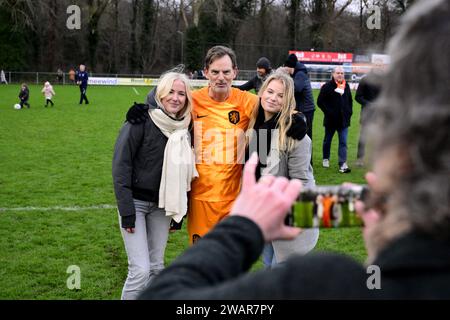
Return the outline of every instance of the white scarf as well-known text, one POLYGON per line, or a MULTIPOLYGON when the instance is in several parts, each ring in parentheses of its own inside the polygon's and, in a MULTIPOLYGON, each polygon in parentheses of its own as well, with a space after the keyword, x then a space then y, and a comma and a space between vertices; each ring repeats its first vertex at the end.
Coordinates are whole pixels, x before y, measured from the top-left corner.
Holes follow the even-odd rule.
POLYGON ((149 111, 150 118, 168 139, 165 149, 159 193, 159 208, 164 208, 166 212, 166 216, 171 216, 178 224, 182 219, 187 212, 187 192, 191 190, 191 181, 199 176, 195 166, 195 160, 188 133, 188 129, 191 119, 190 112, 186 112, 183 119, 179 121, 172 119, 160 109, 153 109, 149 111))

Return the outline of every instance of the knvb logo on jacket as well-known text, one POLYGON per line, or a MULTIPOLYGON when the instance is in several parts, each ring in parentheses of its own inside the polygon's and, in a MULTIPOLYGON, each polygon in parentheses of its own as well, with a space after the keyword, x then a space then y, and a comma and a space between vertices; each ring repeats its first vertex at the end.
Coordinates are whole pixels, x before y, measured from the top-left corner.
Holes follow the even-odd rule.
POLYGON ((232 124, 236 124, 240 122, 240 113, 237 111, 232 111, 228 113, 229 120, 232 124))

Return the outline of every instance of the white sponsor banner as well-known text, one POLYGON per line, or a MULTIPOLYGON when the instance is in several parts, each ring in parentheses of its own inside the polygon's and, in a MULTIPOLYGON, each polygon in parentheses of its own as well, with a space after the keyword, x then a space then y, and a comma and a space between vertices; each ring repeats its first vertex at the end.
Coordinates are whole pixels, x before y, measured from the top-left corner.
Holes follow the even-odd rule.
POLYGON ((90 77, 88 81, 88 84, 91 85, 109 85, 113 86, 118 85, 118 79, 116 78, 97 77, 90 77))
MULTIPOLYGON (((145 86, 152 87, 158 84, 159 79, 143 78, 114 78, 96 77, 92 77, 88 79, 90 85, 98 85, 115 86, 119 85, 126 86, 145 86)), ((191 86, 195 88, 204 87, 208 86, 208 80, 190 80, 191 86)), ((325 82, 325 81, 321 82, 311 82, 312 89, 320 89, 325 82)), ((358 83, 349 82, 350 90, 356 90, 358 86, 358 83)), ((242 80, 241 80, 233 81, 233 85, 241 85, 247 82, 242 80)), ((355 81, 360 79, 354 78, 355 81)))
POLYGON ((156 86, 158 83, 158 79, 146 78, 118 78, 118 85, 131 86, 156 86))
POLYGON ((385 54, 372 54, 371 61, 373 64, 377 64, 386 65, 390 64, 390 56, 385 54))
MULTIPOLYGON (((114 86, 118 85, 125 86, 147 86, 152 87, 158 84, 159 79, 151 78, 118 78, 96 77, 90 77, 88 81, 89 85, 99 85, 114 86)), ((208 80, 190 80, 191 87, 204 87, 208 86, 208 80)), ((233 85, 243 85, 247 81, 237 80, 233 81, 233 85)))

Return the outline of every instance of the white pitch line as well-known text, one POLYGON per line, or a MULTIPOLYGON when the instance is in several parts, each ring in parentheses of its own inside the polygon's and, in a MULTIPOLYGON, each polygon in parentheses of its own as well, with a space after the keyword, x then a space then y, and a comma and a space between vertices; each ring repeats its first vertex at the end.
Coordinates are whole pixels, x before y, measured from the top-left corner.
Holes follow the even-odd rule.
POLYGON ((136 88, 133 87, 134 92, 135 90, 136 95, 140 95, 138 91, 137 92, 136 88))
POLYGON ((115 209, 118 207, 114 205, 105 204, 101 205, 84 207, 79 206, 65 207, 61 206, 45 207, 31 207, 33 206, 26 207, 4 208, 0 208, 0 212, 17 211, 77 211, 96 210, 115 209))

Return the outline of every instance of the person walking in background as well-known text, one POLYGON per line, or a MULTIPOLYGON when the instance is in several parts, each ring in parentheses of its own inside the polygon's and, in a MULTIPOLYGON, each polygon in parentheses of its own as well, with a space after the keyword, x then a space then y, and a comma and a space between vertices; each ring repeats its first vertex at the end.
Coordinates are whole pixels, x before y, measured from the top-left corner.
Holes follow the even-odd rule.
MULTIPOLYGON (((290 54, 284 64, 285 69, 292 77, 294 81, 295 89, 295 93, 296 109, 303 114, 306 118, 308 129, 307 134, 313 141, 313 122, 315 109, 314 100, 313 96, 312 89, 306 66, 303 63, 299 62, 297 56, 294 54, 290 54)), ((312 163, 312 157, 311 159, 311 165, 312 163)))
POLYGON ((337 130, 339 138, 338 157, 339 172, 344 173, 348 173, 351 171, 347 164, 347 143, 348 131, 352 114, 352 107, 353 101, 349 85, 345 82, 344 69, 340 66, 334 68, 332 75, 332 79, 324 84, 321 89, 318 97, 317 104, 324 114, 324 120, 323 124, 325 128, 325 135, 323 143, 323 167, 328 168, 330 165, 329 161, 330 157, 330 152, 332 140, 335 133, 337 130))
POLYGON ((80 91, 80 101, 79 103, 81 106, 84 100, 85 104, 89 104, 89 102, 86 95, 88 84, 88 82, 89 76, 87 71, 85 65, 81 64, 79 68, 79 70, 76 74, 76 77, 77 85, 79 85, 80 91))
POLYGON ((378 96, 381 88, 377 85, 372 83, 366 79, 369 79, 372 74, 376 75, 382 72, 383 68, 381 65, 375 65, 371 72, 367 75, 361 79, 356 92, 355 99, 357 102, 361 104, 360 125, 360 134, 358 144, 357 155, 357 159, 355 165, 360 167, 364 166, 365 142, 367 138, 366 133, 366 128, 370 118, 370 104, 373 103, 378 96))
POLYGON ((251 79, 247 82, 239 86, 234 86, 237 88, 241 90, 248 91, 254 89, 256 93, 258 93, 262 85, 262 84, 272 72, 272 69, 270 61, 266 57, 262 57, 257 61, 256 66, 256 70, 257 74, 251 79))
POLYGON ((28 103, 30 95, 29 89, 27 85, 27 84, 23 83, 21 86, 21 89, 19 93, 20 105, 22 109, 26 104, 27 108, 30 108, 30 104, 28 103))
MULTIPOLYGON (((268 178, 268 176, 280 176, 299 179, 305 187, 315 187, 315 181, 310 161, 312 148, 311 139, 306 134, 306 119, 304 123, 303 139, 296 140, 287 136, 287 131, 292 127, 292 115, 299 112, 295 110, 294 85, 292 78, 281 69, 270 75, 263 84, 259 93, 260 103, 251 116, 248 132, 249 140, 249 154, 256 150, 260 156, 256 176, 257 180, 268 178)), ((263 251, 263 262, 266 267, 270 267, 285 260, 289 256, 295 253, 305 254, 313 249, 318 241, 319 229, 305 229, 299 236, 290 241, 275 241, 266 245, 263 251)))
POLYGON ((147 99, 149 121, 134 125, 127 122, 123 125, 116 142, 114 153, 112 168, 115 195, 117 200, 121 231, 128 257, 128 275, 122 291, 122 299, 134 299, 164 267, 164 256, 170 225, 172 219, 179 223, 187 211, 187 193, 190 189, 191 181, 198 176, 188 130, 191 123, 192 98, 187 76, 181 73, 172 71, 162 75, 157 88, 151 91, 147 99))
POLYGON ((54 104, 52 100, 52 97, 56 94, 54 90, 52 85, 47 81, 48 82, 45 82, 43 89, 40 91, 43 93, 46 100, 46 103, 44 107, 48 107, 49 102, 53 108, 54 104))

